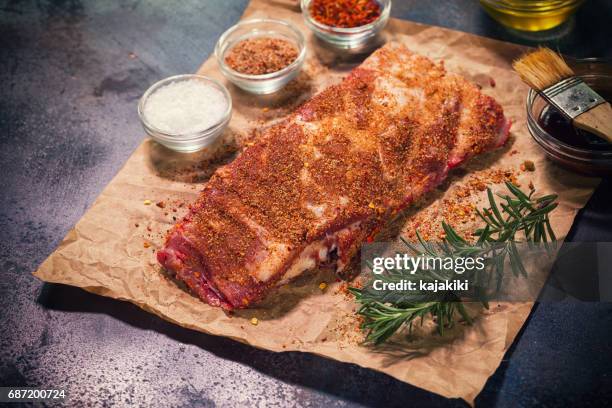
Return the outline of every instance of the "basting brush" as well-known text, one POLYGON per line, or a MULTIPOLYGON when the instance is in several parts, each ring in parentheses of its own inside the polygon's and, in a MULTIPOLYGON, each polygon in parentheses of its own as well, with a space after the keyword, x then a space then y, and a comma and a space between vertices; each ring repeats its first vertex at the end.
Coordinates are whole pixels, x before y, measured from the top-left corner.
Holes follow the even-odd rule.
POLYGON ((577 77, 559 54, 547 48, 541 48, 520 58, 513 62, 513 68, 520 76, 523 81, 540 94, 543 98, 571 121, 575 127, 588 131, 612 143, 612 109, 609 103, 586 84, 581 78, 577 77))

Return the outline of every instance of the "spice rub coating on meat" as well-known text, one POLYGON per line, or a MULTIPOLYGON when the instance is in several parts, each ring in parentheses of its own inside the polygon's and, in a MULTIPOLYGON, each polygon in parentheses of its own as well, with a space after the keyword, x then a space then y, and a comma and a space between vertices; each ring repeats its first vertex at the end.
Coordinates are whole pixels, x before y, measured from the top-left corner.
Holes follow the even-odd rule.
POLYGON ((334 261, 338 270, 342 270, 357 253, 362 243, 367 240, 396 213, 443 181, 452 167, 475 155, 501 146, 507 138, 510 124, 505 118, 501 106, 461 76, 446 72, 444 67, 393 42, 376 51, 339 84, 329 87, 304 104, 286 120, 268 129, 257 143, 247 148, 231 163, 217 170, 191 208, 190 213, 170 231, 164 249, 158 252, 158 261, 207 303, 227 309, 244 308, 260 300, 271 290, 323 262, 334 261))

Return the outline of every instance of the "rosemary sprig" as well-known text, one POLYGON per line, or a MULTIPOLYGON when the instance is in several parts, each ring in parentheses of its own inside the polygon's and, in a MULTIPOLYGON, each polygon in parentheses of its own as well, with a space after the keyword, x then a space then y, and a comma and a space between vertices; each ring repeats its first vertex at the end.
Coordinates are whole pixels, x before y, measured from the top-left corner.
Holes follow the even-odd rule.
MULTIPOLYGON (((415 291, 405 292, 373 290, 372 285, 366 284, 363 288, 349 287, 360 306, 357 313, 364 318, 361 328, 367 332, 366 342, 379 344, 385 341, 404 326, 411 328, 418 319, 422 324, 425 318, 430 317, 434 318, 440 336, 444 333, 444 328, 452 326, 455 312, 470 324, 471 320, 461 301, 478 301, 488 308, 487 297, 487 290, 492 279, 496 279, 496 290, 500 289, 504 273, 504 264, 507 257, 514 276, 527 275, 515 243, 519 238, 531 245, 543 242, 547 249, 556 238, 549 221, 549 213, 557 207, 557 195, 548 195, 541 197, 533 197, 534 190, 527 194, 511 183, 505 182, 509 194, 498 194, 499 203, 491 190, 487 189, 489 207, 476 212, 485 225, 474 232, 475 242, 471 242, 463 238, 446 222, 441 223, 446 237, 440 242, 435 244, 424 241, 417 230, 418 247, 402 239, 407 249, 415 254, 423 253, 432 257, 481 257, 485 259, 485 268, 472 278, 475 283, 472 299, 461 299, 451 292, 445 293, 443 299, 438 298, 432 299, 430 294, 415 291)), ((420 270, 409 273, 403 271, 389 271, 375 278, 392 282, 404 279, 421 280, 450 279, 448 272, 435 270, 420 270)))

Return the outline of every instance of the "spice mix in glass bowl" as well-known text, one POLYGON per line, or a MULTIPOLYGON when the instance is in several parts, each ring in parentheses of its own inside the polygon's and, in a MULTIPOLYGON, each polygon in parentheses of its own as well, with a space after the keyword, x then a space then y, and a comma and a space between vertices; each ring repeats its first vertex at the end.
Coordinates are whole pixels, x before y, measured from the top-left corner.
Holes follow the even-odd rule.
POLYGON ((336 49, 358 51, 366 48, 374 42, 374 40, 386 25, 389 19, 391 6, 391 0, 301 0, 302 14, 306 24, 319 39, 336 49))
POLYGON ((278 91, 290 81, 297 76, 302 67, 305 57, 306 51, 304 38, 300 31, 283 21, 270 19, 256 19, 245 21, 234 26, 225 32, 219 40, 215 49, 216 58, 222 72, 232 83, 246 91, 257 94, 268 94, 278 91))

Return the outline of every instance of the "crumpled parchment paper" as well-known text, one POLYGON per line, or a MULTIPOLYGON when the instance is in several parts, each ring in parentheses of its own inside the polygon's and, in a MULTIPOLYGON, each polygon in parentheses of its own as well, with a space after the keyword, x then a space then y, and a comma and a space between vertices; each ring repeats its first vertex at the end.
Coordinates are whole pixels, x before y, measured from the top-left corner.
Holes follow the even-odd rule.
MULTIPOLYGON (((497 368, 532 308, 532 303, 495 304, 487 311, 472 308, 477 317, 472 326, 458 324, 442 337, 429 333, 430 325, 410 336, 401 336, 388 345, 376 348, 363 346, 354 313, 355 305, 329 271, 321 271, 302 278, 274 294, 259 307, 229 315, 200 301, 159 270, 154 251, 162 245, 164 232, 187 211, 186 204, 193 200, 209 175, 246 141, 257 137, 257 130, 288 114, 294 107, 327 85, 336 82, 361 60, 364 56, 342 55, 331 51, 315 40, 304 24, 296 2, 252 0, 242 18, 267 17, 289 20, 307 36, 309 49, 305 68, 297 80, 277 95, 262 97, 251 96, 228 83, 234 105, 233 118, 221 142, 205 151, 189 155, 173 153, 150 140, 143 142, 64 240, 34 274, 42 280, 76 286, 94 293, 131 302, 152 313, 182 326, 207 333, 224 336, 264 349, 275 351, 299 350, 381 371, 400 380, 447 397, 459 397, 471 403, 497 368), (323 281, 330 283, 323 292, 318 285, 323 281), (258 317, 259 325, 250 324, 251 317, 258 317), (153 205, 144 205, 144 200, 151 200, 153 205), (154 204, 164 201, 164 209, 154 204)), ((471 173, 493 168, 518 170, 521 162, 527 158, 535 163, 536 172, 519 172, 518 180, 526 185, 530 180, 541 193, 558 193, 560 206, 552 215, 552 225, 560 239, 566 235, 578 210, 586 203, 599 180, 572 174, 548 162, 526 129, 525 102, 527 88, 511 70, 510 62, 526 48, 460 32, 392 19, 385 32, 384 39, 404 42, 412 50, 444 63, 447 69, 464 75, 482 86, 483 92, 495 96, 513 122, 510 141, 504 149, 475 159, 458 172, 407 218, 424 211, 437 211, 438 205, 449 195, 452 186, 461 185, 471 173)), ((197 72, 225 81, 212 56, 197 72)))

